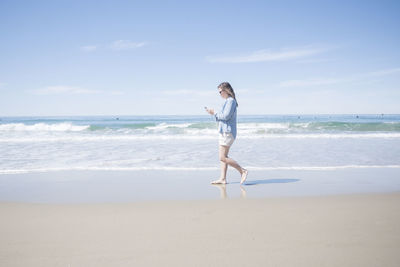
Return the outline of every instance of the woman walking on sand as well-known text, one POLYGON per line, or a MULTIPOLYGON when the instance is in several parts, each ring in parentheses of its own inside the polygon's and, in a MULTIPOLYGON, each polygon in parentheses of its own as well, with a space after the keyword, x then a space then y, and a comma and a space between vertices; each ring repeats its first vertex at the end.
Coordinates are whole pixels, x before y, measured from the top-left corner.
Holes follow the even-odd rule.
POLYGON ((228 165, 233 167, 238 170, 241 176, 241 184, 243 184, 247 177, 248 171, 240 166, 236 161, 228 157, 228 154, 230 147, 233 143, 235 141, 237 129, 237 109, 238 105, 235 96, 234 90, 228 82, 222 82, 218 87, 219 92, 221 96, 226 100, 220 112, 215 113, 213 109, 206 108, 206 110, 209 114, 213 115, 218 123, 219 141, 219 157, 221 164, 221 174, 220 179, 211 182, 211 184, 226 184, 226 176, 228 165))

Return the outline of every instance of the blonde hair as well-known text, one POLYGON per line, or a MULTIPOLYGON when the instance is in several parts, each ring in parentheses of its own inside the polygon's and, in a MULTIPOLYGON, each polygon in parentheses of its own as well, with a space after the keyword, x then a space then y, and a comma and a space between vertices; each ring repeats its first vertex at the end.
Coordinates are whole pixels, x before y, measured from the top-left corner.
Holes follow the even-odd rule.
POLYGON ((238 105, 235 95, 234 91, 231 85, 227 82, 221 82, 223 83, 219 84, 217 88, 218 88, 226 92, 227 92, 228 95, 235 99, 237 105, 238 107, 238 105))

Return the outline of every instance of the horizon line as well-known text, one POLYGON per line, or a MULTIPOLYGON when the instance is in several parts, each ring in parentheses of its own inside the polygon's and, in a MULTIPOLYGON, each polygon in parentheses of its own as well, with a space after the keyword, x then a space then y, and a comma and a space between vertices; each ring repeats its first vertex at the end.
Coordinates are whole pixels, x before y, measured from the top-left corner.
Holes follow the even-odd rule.
MULTIPOLYGON (((106 114, 100 115, 89 115, 82 115, 6 115, 4 116, 0 115, 0 122, 1 118, 12 117, 134 117, 134 116, 138 117, 161 116, 159 117, 166 116, 205 116, 203 117, 210 116, 212 115, 203 114, 205 115, 195 114, 144 114, 138 115, 116 114, 104 115, 106 114)), ((269 116, 273 115, 274 116, 279 115, 300 116, 300 115, 304 116, 327 115, 377 115, 381 116, 388 115, 400 115, 400 113, 267 113, 263 114, 244 114, 238 115, 238 117, 243 116, 269 116)))

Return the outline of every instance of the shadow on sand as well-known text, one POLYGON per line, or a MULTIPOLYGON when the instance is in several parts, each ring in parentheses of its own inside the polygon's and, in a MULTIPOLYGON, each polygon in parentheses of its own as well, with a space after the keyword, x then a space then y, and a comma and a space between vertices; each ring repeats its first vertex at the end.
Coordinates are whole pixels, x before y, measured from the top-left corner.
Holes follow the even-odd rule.
MULTIPOLYGON (((247 197, 247 193, 245 189, 245 186, 257 185, 262 184, 285 183, 288 183, 300 181, 300 179, 265 179, 261 180, 253 180, 247 181, 243 184, 239 183, 241 182, 234 182, 228 183, 228 184, 240 184, 240 197, 242 198, 246 198, 247 197)), ((216 184, 211 184, 215 187, 219 188, 220 190, 220 195, 222 199, 224 199, 228 198, 226 187, 227 187, 227 184, 216 184)))

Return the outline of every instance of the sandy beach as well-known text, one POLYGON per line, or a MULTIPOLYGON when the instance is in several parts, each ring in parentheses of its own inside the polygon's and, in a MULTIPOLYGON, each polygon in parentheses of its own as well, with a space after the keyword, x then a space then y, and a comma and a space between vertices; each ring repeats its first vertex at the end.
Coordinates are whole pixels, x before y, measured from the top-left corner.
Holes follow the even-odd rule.
POLYGON ((252 170, 245 184, 239 185, 239 176, 233 170, 228 171, 228 185, 221 186, 210 185, 210 181, 219 172, 213 171, 60 171, 0 175, 0 266, 52 266, 69 267, 108 266, 397 266, 400 261, 398 250, 400 243, 400 191, 399 168, 353 168, 328 171, 324 170, 296 170, 262 171, 252 170))
POLYGON ((201 266, 398 266, 400 259, 398 251, 400 243, 400 215, 399 211, 400 193, 388 193, 384 194, 361 194, 326 196, 288 197, 253 199, 145 201, 129 203, 49 204, 31 203, 0 203, 1 218, 0 222, 0 266, 201 266))

